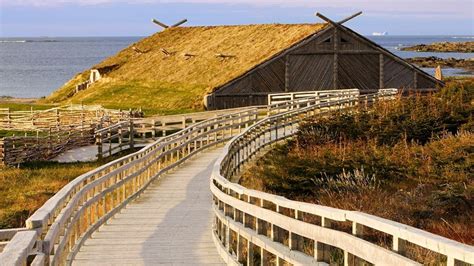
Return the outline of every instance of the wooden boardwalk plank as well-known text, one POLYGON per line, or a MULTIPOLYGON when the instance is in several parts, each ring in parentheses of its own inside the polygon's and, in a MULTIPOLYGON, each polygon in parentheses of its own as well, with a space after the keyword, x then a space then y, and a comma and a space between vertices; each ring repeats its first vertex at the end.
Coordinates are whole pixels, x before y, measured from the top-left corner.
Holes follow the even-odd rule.
POLYGON ((221 150, 220 148, 210 150, 199 154, 152 184, 139 198, 130 204, 106 224, 101 227, 87 240, 74 260, 73 265, 208 265, 224 265, 214 245, 212 238, 212 225, 211 194, 209 188, 209 178, 213 165, 221 150))

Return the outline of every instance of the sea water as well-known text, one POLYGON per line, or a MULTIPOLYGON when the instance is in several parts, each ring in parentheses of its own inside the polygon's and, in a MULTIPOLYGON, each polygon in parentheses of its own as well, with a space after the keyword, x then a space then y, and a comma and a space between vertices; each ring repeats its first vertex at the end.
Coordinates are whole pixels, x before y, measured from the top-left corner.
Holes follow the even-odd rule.
MULTIPOLYGON (((73 37, 63 38, 0 38, 0 96, 7 96, 28 98, 46 96, 61 86, 76 74, 90 68, 104 59, 118 52, 122 49, 141 39, 143 37, 73 37)), ((450 42, 474 40, 474 36, 369 36, 369 38, 390 51, 403 58, 422 56, 435 56, 443 58, 453 57, 458 58, 474 58, 474 53, 424 53, 408 51, 399 51, 402 47, 424 43, 428 44, 434 42, 450 41, 450 42)), ((462 74, 463 70, 453 69, 444 69, 444 75, 457 75, 462 74)), ((424 69, 432 74, 434 69, 424 69)))

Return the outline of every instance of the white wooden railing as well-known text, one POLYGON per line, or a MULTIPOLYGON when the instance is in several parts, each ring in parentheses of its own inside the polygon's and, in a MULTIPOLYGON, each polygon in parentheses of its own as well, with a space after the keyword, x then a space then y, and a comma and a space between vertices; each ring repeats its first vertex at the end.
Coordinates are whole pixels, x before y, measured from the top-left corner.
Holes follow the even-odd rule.
POLYGON ((312 91, 308 91, 290 92, 280 93, 268 94, 268 105, 272 105, 280 103, 284 103, 288 101, 303 99, 307 98, 318 97, 322 100, 325 98, 335 97, 342 98, 350 98, 359 96, 359 89, 343 89, 341 90, 332 90, 312 91))
MULTIPOLYGON (((45 260, 45 264, 60 265, 70 263, 82 244, 91 234, 95 230, 129 202, 134 199, 155 179, 200 151, 209 147, 228 140, 239 131, 255 122, 257 118, 257 108, 251 108, 245 111, 221 116, 198 123, 179 132, 163 138, 139 151, 107 164, 80 176, 65 186, 49 200, 27 220, 26 225, 29 233, 33 232, 38 235, 37 248, 38 252, 45 260)), ((24 241, 24 250, 20 253, 17 245, 13 241, 5 247, 6 252, 0 253, 0 261, 7 260, 13 252, 8 246, 15 245, 17 251, 14 255, 18 261, 26 261, 25 255, 32 255, 28 244, 24 241)))
POLYGON ((284 265, 288 263, 295 265, 328 265, 331 255, 340 254, 344 265, 358 265, 366 262, 378 265, 418 265, 419 263, 407 255, 410 248, 423 248, 441 256, 440 262, 445 261, 447 265, 474 264, 474 248, 409 226, 360 212, 343 210, 312 204, 289 200, 283 197, 246 188, 230 181, 238 175, 241 168, 261 149, 275 142, 290 137, 296 132, 298 124, 306 117, 326 114, 335 108, 349 111, 367 101, 393 97, 393 92, 386 91, 381 94, 365 96, 354 99, 342 99, 336 102, 319 103, 268 117, 258 122, 237 136, 225 146, 223 154, 217 161, 212 172, 210 188, 213 194, 215 219, 214 228, 214 241, 221 255, 229 265, 284 265), (388 236, 391 241, 391 247, 387 248, 364 239, 365 230, 373 230, 388 236), (344 231, 344 224, 350 231, 344 231))
MULTIPOLYGON (((319 98, 312 98, 289 101, 283 104, 270 105, 228 110, 228 114, 220 115, 212 114, 212 118, 193 124, 181 131, 163 138, 135 153, 109 163, 94 170, 78 177, 63 188, 50 199, 28 219, 25 231, 29 232, 28 237, 34 235, 37 239, 35 245, 31 246, 29 240, 21 234, 14 238, 11 231, 0 230, 11 237, 5 248, 5 252, 0 253, 0 262, 7 261, 11 264, 25 264, 29 260, 39 264, 51 264, 55 265, 70 262, 86 238, 103 223, 129 202, 138 196, 153 179, 174 167, 190 156, 208 147, 228 140, 234 135, 254 123, 260 118, 279 113, 298 107, 317 103, 319 98)), ((105 128, 100 135, 113 137, 118 130, 113 125, 114 129, 105 128)), ((338 100, 337 95, 328 100, 338 100)))
POLYGON ((472 249, 455 242, 406 226, 369 215, 287 200, 281 197, 247 189, 227 180, 238 173, 240 167, 261 148, 290 136, 296 131, 298 122, 308 116, 326 113, 336 109, 351 110, 356 107, 366 106, 380 97, 376 96, 348 97, 333 96, 322 101, 317 97, 289 101, 283 104, 256 107, 216 117, 192 125, 179 132, 163 138, 134 153, 104 165, 75 179, 58 192, 27 220, 27 228, 18 231, 9 241, 0 255, 0 265, 24 265, 30 262, 34 265, 56 265, 69 264, 85 240, 104 223, 147 188, 150 182, 183 162, 191 156, 209 147, 228 141, 235 135, 240 134, 225 146, 225 152, 214 168, 211 185, 215 206, 215 242, 220 252, 229 264, 244 261, 244 248, 236 248, 234 242, 240 247, 245 243, 254 248, 245 259, 251 262, 259 248, 263 258, 261 262, 270 262, 270 257, 277 258, 276 262, 284 260, 296 264, 318 263, 329 256, 324 250, 330 245, 342 249, 346 257, 357 256, 368 261, 375 261, 379 258, 387 258, 387 262, 410 264, 414 263, 400 255, 359 238, 361 228, 370 227, 393 235, 394 248, 402 253, 405 242, 414 243, 448 256, 448 262, 456 260, 472 263, 472 249), (337 231, 331 228, 331 222, 352 221, 355 235, 337 231), (314 246, 308 254, 296 250, 308 247, 300 242, 303 236, 314 246), (319 225, 308 223, 306 218, 311 215, 319 219, 319 225), (237 241, 229 241, 234 231, 238 233, 237 241), (267 117, 259 122, 259 115, 267 117), (286 231, 289 238, 282 237, 286 231))

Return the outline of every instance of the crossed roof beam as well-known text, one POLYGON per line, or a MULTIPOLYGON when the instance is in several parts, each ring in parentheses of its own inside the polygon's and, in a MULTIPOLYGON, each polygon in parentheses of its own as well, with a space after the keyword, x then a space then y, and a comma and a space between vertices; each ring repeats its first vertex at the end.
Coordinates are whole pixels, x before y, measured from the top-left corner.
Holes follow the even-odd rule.
POLYGON ((156 19, 152 19, 152 22, 165 29, 177 27, 187 22, 189 20, 185 19, 184 19, 170 26, 164 23, 159 21, 156 19))
POLYGON ((334 21, 330 19, 322 14, 318 12, 315 15, 325 21, 332 25, 332 26, 340 28, 342 25, 343 24, 362 14, 362 11, 360 11, 344 19, 337 22, 334 21))
MULTIPOLYGON (((325 16, 318 12, 316 15, 317 16, 324 20, 335 27, 340 27, 345 23, 362 14, 362 12, 360 11, 344 19, 337 22, 334 21, 325 16)), ((176 27, 177 27, 187 22, 189 20, 185 19, 184 19, 170 26, 156 19, 152 19, 152 22, 161 27, 165 29, 176 27)))

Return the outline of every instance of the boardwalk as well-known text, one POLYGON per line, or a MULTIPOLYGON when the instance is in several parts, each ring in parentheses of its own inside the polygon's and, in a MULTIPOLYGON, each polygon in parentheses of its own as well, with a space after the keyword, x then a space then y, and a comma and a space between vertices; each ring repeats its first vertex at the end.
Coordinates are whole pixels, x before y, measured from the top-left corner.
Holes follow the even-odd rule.
POLYGON ((245 188, 229 181, 236 177, 252 156, 278 141, 293 136, 303 118, 318 115, 325 115, 334 110, 359 108, 361 102, 366 106, 375 101, 392 98, 394 94, 375 94, 346 99, 341 99, 322 102, 319 97, 277 107, 285 112, 273 114, 257 122, 258 109, 221 116, 193 125, 142 150, 114 161, 78 177, 58 192, 27 220, 27 227, 11 232, 0 230, 0 240, 5 239, 9 242, 0 255, 0 265, 26 265, 29 260, 32 265, 68 265, 74 256, 73 265, 211 265, 222 264, 237 265, 241 263, 248 265, 292 264, 297 265, 328 265, 336 248, 345 265, 365 262, 378 265, 420 265, 417 261, 405 256, 407 245, 428 250, 450 266, 474 263, 474 251, 473 247, 402 224, 360 212, 344 210, 290 200, 274 195, 245 188), (392 240, 391 248, 379 245, 379 239, 367 240, 366 228, 383 233, 392 240), (226 144, 224 149, 216 149, 215 144, 227 142, 237 131, 242 133, 226 144), (334 224, 352 224, 351 232, 334 224))
POLYGON ((160 264, 179 265, 202 265, 223 264, 212 239, 212 213, 211 194, 209 190, 209 179, 212 165, 222 149, 212 149, 195 156, 174 171, 167 174, 150 186, 141 197, 129 205, 105 225, 92 235, 92 238, 87 240, 76 257, 73 265, 113 265, 156 265, 160 264))
MULTIPOLYGON (((92 162, 97 160, 98 156, 98 150, 97 145, 88 145, 90 146, 85 146, 71 149, 63 152, 56 157, 51 160, 56 162, 63 163, 86 162, 92 162)), ((141 148, 147 145, 144 143, 139 143, 134 145, 135 148, 141 148)), ((105 144, 105 147, 109 145, 114 148, 119 146, 115 143, 110 144, 105 144)), ((112 152, 112 155, 116 154, 121 152, 118 148, 112 152)), ((123 147, 123 151, 129 149, 129 145, 123 147)), ((106 157, 110 155, 107 153, 102 156, 106 157)))

